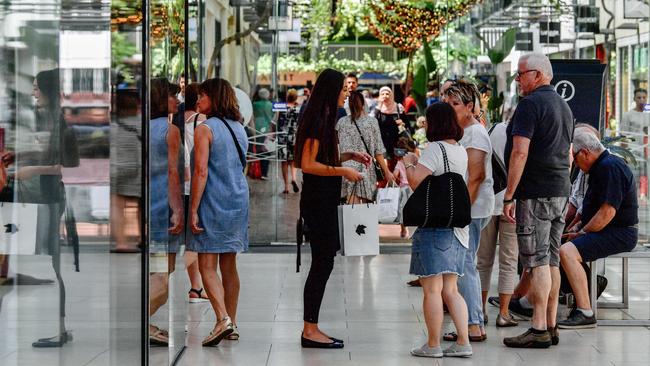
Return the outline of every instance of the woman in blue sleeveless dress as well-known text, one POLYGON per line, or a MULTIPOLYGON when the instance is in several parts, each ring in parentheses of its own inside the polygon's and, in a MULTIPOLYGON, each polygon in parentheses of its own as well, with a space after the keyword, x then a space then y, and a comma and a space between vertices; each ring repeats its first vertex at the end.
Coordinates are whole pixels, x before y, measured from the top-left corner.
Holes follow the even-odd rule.
MULTIPOLYGON (((174 272, 176 255, 178 248, 178 235, 182 232, 184 223, 183 216, 183 206, 179 170, 169 168, 178 166, 181 138, 179 129, 168 122, 168 116, 177 112, 178 108, 176 96, 179 90, 178 86, 170 83, 165 78, 153 78, 151 82, 150 96, 151 104, 149 131, 150 181, 149 185, 150 195, 150 216, 149 221, 150 243, 150 253, 151 257, 149 281, 150 289, 150 315, 154 314, 167 302, 169 278, 170 274, 174 272)), ((154 345, 167 346, 169 343, 168 332, 151 324, 149 328, 150 343, 154 345)))
POLYGON ((243 125, 238 122, 241 118, 234 90, 225 79, 210 79, 203 82, 199 88, 198 112, 206 115, 208 119, 198 126, 195 133, 193 152, 191 156, 193 173, 190 194, 189 224, 193 235, 187 249, 198 253, 199 267, 204 286, 216 316, 217 322, 213 330, 203 341, 204 346, 217 345, 223 338, 238 339, 234 323, 239 292, 239 280, 236 267, 236 254, 248 249, 248 221, 249 191, 247 181, 243 171, 246 163, 244 153, 248 147, 248 141, 243 125), (218 266, 223 277, 223 284, 217 273, 218 266), (224 293, 224 287, 228 288, 228 293, 224 293))

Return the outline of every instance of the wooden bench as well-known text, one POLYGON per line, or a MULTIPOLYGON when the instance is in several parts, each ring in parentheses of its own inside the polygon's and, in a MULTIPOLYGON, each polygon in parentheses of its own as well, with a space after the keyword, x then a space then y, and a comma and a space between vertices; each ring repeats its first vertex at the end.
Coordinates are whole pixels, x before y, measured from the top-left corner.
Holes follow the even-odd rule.
MULTIPOLYGON (((602 259, 618 258, 622 259, 622 270, 621 274, 622 280, 622 298, 620 302, 613 302, 597 301, 597 261, 593 261, 589 263, 591 276, 590 281, 590 301, 596 318, 598 318, 598 308, 607 309, 629 309, 629 258, 650 258, 650 248, 638 245, 633 251, 616 254, 602 259)), ((627 326, 646 326, 650 325, 650 319, 625 319, 617 320, 603 319, 598 321, 598 325, 627 326)))

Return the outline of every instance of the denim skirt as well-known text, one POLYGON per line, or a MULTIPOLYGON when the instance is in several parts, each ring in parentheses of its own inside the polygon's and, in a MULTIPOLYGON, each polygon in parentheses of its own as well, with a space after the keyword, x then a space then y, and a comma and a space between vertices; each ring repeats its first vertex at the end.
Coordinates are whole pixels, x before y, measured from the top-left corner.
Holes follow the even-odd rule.
POLYGON ((413 235, 412 240, 412 253, 410 265, 410 274, 423 277, 444 274, 456 274, 463 277, 464 271, 464 261, 467 249, 463 246, 454 234, 453 229, 443 228, 418 228, 413 235))

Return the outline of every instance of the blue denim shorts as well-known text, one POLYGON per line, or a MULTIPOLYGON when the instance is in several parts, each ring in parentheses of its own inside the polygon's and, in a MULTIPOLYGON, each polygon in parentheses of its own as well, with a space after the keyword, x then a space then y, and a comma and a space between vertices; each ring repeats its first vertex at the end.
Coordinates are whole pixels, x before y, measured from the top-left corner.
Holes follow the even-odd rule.
POLYGON ((412 240, 412 253, 410 267, 410 274, 425 277, 452 273, 462 277, 464 273, 464 261, 467 250, 454 235, 453 229, 439 228, 418 228, 413 235, 412 240))

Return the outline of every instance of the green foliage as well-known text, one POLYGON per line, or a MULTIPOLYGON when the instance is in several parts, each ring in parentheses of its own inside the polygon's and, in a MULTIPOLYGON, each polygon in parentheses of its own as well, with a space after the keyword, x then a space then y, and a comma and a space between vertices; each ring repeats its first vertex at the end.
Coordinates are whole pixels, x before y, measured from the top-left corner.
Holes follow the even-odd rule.
POLYGON ((369 31, 367 23, 364 21, 364 17, 369 15, 369 8, 363 2, 356 0, 341 0, 337 9, 335 18, 337 30, 331 37, 334 40, 340 40, 346 38, 351 38, 363 36, 365 34, 369 31))
POLYGON ((136 45, 128 40, 124 34, 117 32, 111 32, 111 67, 123 76, 126 83, 134 83, 134 77, 129 65, 124 61, 130 58, 137 53, 136 45))
POLYGON ((517 28, 511 28, 504 32, 493 47, 488 50, 488 55, 493 65, 497 65, 503 62, 505 58, 509 55, 513 48, 515 44, 516 40, 517 28))
POLYGON ((425 40, 423 42, 423 52, 425 63, 427 74, 428 75, 436 71, 437 71, 437 63, 435 62, 431 48, 429 44, 430 43, 425 40))
MULTIPOLYGON (((277 65, 278 72, 285 72, 289 71, 300 72, 319 72, 326 68, 333 68, 343 72, 352 72, 369 71, 386 73, 390 75, 399 75, 406 69, 406 60, 401 60, 396 62, 386 61, 382 59, 379 51, 374 57, 366 53, 363 54, 361 60, 357 61, 338 57, 336 53, 328 56, 324 53, 320 53, 318 60, 305 60, 302 55, 279 55, 277 65)), ((260 74, 271 74, 271 54, 262 54, 258 60, 257 65, 257 72, 260 74)))

